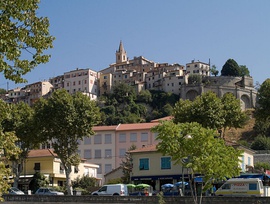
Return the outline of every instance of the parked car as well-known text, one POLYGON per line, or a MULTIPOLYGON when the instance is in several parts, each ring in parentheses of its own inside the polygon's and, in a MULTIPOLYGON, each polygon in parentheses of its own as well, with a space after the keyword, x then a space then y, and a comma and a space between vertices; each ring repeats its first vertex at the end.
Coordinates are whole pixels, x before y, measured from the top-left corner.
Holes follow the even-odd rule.
POLYGON ((37 195, 64 195, 64 193, 62 192, 56 191, 54 188, 50 187, 42 187, 38 189, 35 193, 37 195))
POLYGON ((24 192, 15 187, 11 187, 8 191, 9 193, 7 194, 19 195, 23 195, 24 193, 24 192))
POLYGON ((102 186, 99 190, 92 192, 91 195, 95 195, 110 196, 127 196, 128 194, 128 192, 127 185, 123 184, 112 184, 110 185, 106 185, 102 186))

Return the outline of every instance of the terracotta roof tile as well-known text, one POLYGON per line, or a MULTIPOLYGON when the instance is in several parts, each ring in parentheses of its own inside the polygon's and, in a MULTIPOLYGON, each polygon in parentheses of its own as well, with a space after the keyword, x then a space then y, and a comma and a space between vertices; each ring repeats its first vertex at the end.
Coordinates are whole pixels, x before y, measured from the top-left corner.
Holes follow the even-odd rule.
POLYGON ((126 124, 120 124, 116 130, 116 131, 120 131, 135 130, 148 130, 155 126, 159 124, 158 122, 154 123, 142 123, 126 124))
POLYGON ((153 122, 157 122, 165 120, 171 120, 175 117, 171 116, 166 116, 168 117, 165 117, 157 119, 151 121, 151 124, 153 122))
POLYGON ((146 152, 153 152, 157 151, 156 146, 156 144, 152 144, 154 145, 148 145, 144 147, 140 148, 130 151, 130 153, 146 152))
POLYGON ((95 131, 115 131, 117 127, 116 125, 112 126, 95 126, 92 128, 94 132, 95 131))
POLYGON ((38 149, 36 150, 30 150, 28 154, 28 158, 39 157, 57 157, 57 154, 54 153, 52 149, 38 149))

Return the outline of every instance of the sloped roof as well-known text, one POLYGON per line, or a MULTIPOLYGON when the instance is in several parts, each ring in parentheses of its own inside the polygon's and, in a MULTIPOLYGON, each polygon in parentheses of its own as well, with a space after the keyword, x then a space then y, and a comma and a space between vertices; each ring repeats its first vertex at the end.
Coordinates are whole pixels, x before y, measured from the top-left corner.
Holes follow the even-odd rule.
POLYGON ((156 144, 152 144, 154 145, 148 145, 144 147, 129 151, 131 153, 147 152, 156 152, 157 151, 156 144))
POLYGON ((116 131, 121 131, 136 130, 145 130, 143 129, 147 130, 150 129, 155 126, 159 124, 160 123, 135 123, 137 124, 133 123, 135 124, 121 124, 117 127, 116 131))
POLYGON ((114 125, 112 126, 95 126, 92 128, 94 132, 95 131, 112 131, 116 130, 117 126, 118 125, 114 125))
POLYGON ((54 153, 52 149, 37 149, 35 150, 30 150, 28 154, 28 158, 41 157, 57 157, 57 154, 54 153))
POLYGON ((153 122, 157 122, 165 120, 171 120, 175 118, 172 116, 166 116, 168 117, 158 118, 160 119, 151 120, 151 124, 153 122))

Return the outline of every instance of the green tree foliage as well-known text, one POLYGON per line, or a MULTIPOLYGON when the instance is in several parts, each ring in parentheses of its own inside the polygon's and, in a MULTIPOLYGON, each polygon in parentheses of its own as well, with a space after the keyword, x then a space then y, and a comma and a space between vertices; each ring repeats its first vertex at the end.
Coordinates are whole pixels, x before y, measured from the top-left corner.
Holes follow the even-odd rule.
POLYGON ((21 153, 17 156, 19 157, 11 158, 12 164, 12 169, 14 176, 14 181, 13 185, 14 187, 18 187, 18 181, 23 169, 23 166, 28 155, 29 150, 32 149, 37 148, 42 141, 35 135, 35 127, 33 119, 34 110, 28 105, 26 103, 20 102, 21 103, 13 104, 9 104, 11 112, 10 113, 10 117, 5 119, 2 124, 6 132, 7 131, 13 131, 17 137, 18 138, 17 145, 21 150, 21 153))
POLYGON ((87 176, 81 176, 83 177, 78 177, 73 181, 72 182, 72 186, 74 190, 77 189, 83 189, 83 194, 89 194, 90 192, 91 187, 95 187, 96 185, 96 178, 87 176))
POLYGON ((219 71, 218 71, 216 66, 215 65, 211 65, 213 66, 210 68, 210 72, 212 76, 213 75, 216 77, 219 73, 219 71))
POLYGON ((3 94, 7 93, 8 92, 4 89, 0 88, 0 95, 3 94))
MULTIPOLYGON (((152 128, 152 132, 158 133, 157 139, 160 141, 156 148, 163 154, 170 156, 175 163, 184 165, 188 168, 192 175, 199 173, 204 176, 204 182, 202 188, 204 192, 209 189, 213 181, 237 176, 240 174, 239 161, 242 151, 233 148, 225 145, 225 142, 221 139, 215 139, 216 132, 214 130, 203 128, 199 123, 180 123, 176 124, 171 121, 162 121, 159 125, 152 128), (183 164, 183 158, 189 158, 187 163, 183 164)), ((202 203, 200 198, 200 202, 196 196, 194 198, 195 203, 202 203)), ((197 195, 196 191, 195 195, 197 195)))
POLYGON ((40 131, 38 136, 52 142, 53 149, 60 159, 65 171, 66 177, 67 190, 69 195, 72 194, 71 189, 71 184, 70 175, 72 166, 76 166, 80 163, 80 159, 77 153, 78 145, 78 140, 82 140, 85 137, 89 137, 94 134, 92 127, 98 123, 100 119, 99 109, 94 101, 92 101, 86 96, 79 92, 74 95, 70 95, 66 90, 62 89, 54 92, 48 100, 42 99, 35 104, 35 121, 37 121, 36 125, 40 131))
POLYGON ((132 171, 133 166, 132 161, 131 154, 130 156, 130 151, 134 150, 136 149, 136 145, 133 144, 128 150, 125 154, 125 158, 122 161, 120 165, 122 168, 123 173, 122 182, 126 184, 130 183, 130 175, 132 171))
POLYGON ((115 184, 124 183, 122 178, 112 178, 114 179, 110 179, 107 183, 108 184, 115 184))
POLYGON ((251 148, 255 150, 270 150, 270 138, 262 135, 258 135, 251 144, 251 148))
POLYGON ((48 62, 50 56, 42 53, 46 50, 53 47, 52 43, 54 39, 49 33, 49 22, 48 18, 38 17, 36 12, 38 8, 39 0, 0 0, 0 23, 1 21, 0 32, 1 37, 0 44, 0 72, 4 74, 5 78, 9 79, 18 83, 26 82, 27 81, 21 77, 29 72, 39 64, 48 62))
POLYGON ((33 177, 33 178, 30 183, 29 185, 29 189, 34 193, 41 187, 47 186, 49 184, 49 180, 44 176, 45 175, 39 172, 36 172, 33 177))
POLYGON ((223 105, 223 117, 225 120, 223 127, 223 135, 225 134, 226 128, 241 128, 248 120, 248 115, 244 112, 242 111, 241 107, 240 100, 235 98, 235 96, 231 93, 227 93, 222 96, 221 101, 223 105))
POLYGON ((270 79, 266 79, 261 85, 259 89, 258 88, 257 100, 257 104, 258 104, 255 109, 255 115, 254 113, 255 119, 255 129, 259 134, 266 135, 268 138, 270 135, 270 108, 269 110, 270 104, 270 79))
POLYGON ((245 113, 241 111, 240 101, 235 98, 232 94, 225 94, 222 98, 218 98, 216 94, 212 92, 207 92, 195 98, 193 102, 186 100, 181 99, 175 104, 174 111, 174 122, 177 123, 192 122, 196 122, 200 124, 204 127, 218 130, 223 128, 223 137, 226 128, 232 128, 230 127, 238 128, 245 124, 247 117, 245 113))
POLYGON ((240 71, 239 66, 236 61, 232 59, 228 59, 224 65, 223 66, 221 72, 221 76, 240 76, 240 71))
POLYGON ((193 122, 197 122, 201 124, 202 126, 206 128, 219 129, 224 126, 225 120, 223 116, 223 106, 220 98, 219 98, 212 92, 207 92, 195 98, 196 99, 192 102, 188 100, 186 100, 180 99, 176 104, 174 110, 174 119, 175 123, 193 122))
POLYGON ((198 84, 202 83, 202 76, 201 75, 191 74, 190 74, 188 78, 188 84, 198 84))
POLYGON ((247 65, 239 65, 239 70, 240 76, 250 76, 250 74, 249 69, 245 66, 247 65))
POLYGON ((264 172, 266 171, 264 170, 270 170, 270 164, 267 162, 256 162, 254 165, 254 169, 263 173, 264 172))
POLYGON ((0 150, 1 151, 0 158, 0 202, 2 199, 1 197, 4 192, 6 192, 9 187, 11 173, 11 169, 6 166, 10 158, 16 158, 19 153, 20 153, 20 149, 16 146, 16 143, 18 139, 13 131, 6 131, 4 127, 3 128, 3 123, 6 119, 11 117, 11 110, 9 105, 0 99, 0 150))

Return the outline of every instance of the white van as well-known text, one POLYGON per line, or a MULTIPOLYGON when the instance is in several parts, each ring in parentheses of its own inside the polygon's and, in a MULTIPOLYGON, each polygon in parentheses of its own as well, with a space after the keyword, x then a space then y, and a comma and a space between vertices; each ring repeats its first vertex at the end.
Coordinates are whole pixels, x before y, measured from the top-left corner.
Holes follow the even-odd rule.
POLYGON ((262 181, 258 178, 233 178, 228 180, 214 193, 218 196, 264 196, 264 190, 262 181))
POLYGON ((128 192, 127 185, 123 184, 109 184, 111 185, 106 185, 102 186, 99 190, 92 192, 91 195, 109 196, 127 196, 128 194, 128 192))

